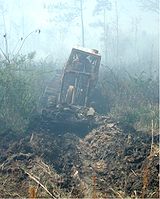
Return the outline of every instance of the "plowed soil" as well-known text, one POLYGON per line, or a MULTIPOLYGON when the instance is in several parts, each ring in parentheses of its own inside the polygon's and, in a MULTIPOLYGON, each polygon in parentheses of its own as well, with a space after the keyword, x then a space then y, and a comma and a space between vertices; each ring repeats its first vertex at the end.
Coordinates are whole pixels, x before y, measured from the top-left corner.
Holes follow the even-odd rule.
POLYGON ((10 130, 0 135, 0 198, 29 197, 42 198, 158 198, 158 183, 159 161, 158 136, 154 136, 154 144, 151 148, 151 137, 149 133, 132 131, 128 129, 122 130, 116 123, 106 119, 102 125, 88 133, 84 137, 80 137, 70 132, 65 132, 57 133, 56 130, 47 130, 46 127, 41 126, 41 129, 35 129, 23 134, 18 134, 10 130))

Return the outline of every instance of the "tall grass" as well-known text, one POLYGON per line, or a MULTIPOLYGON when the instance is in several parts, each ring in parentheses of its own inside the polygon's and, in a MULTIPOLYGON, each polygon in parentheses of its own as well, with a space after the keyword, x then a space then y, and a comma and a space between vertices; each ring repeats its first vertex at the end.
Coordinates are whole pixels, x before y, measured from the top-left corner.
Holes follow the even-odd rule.
POLYGON ((37 62, 34 59, 34 52, 27 55, 22 55, 15 58, 17 59, 13 59, 8 62, 8 60, 1 59, 0 62, 0 127, 0 131, 2 131, 6 128, 10 128, 16 131, 24 131, 27 125, 32 114, 36 111, 40 101, 40 97, 44 91, 46 84, 46 80, 47 82, 50 77, 51 79, 54 72, 53 65, 51 66, 44 62, 45 61, 37 62), (51 71, 48 75, 47 71, 51 71))
POLYGON ((159 92, 158 87, 159 89, 158 75, 154 78, 149 77, 144 71, 138 75, 132 75, 124 69, 119 70, 121 71, 116 71, 107 67, 106 67, 101 75, 100 79, 100 88, 102 95, 105 99, 103 107, 108 107, 106 110, 111 116, 124 125, 131 125, 139 129, 149 129, 151 125, 151 121, 154 120, 154 128, 156 129, 158 128, 159 112, 158 105, 159 107, 159 92), (105 104, 107 102, 108 106, 105 104))

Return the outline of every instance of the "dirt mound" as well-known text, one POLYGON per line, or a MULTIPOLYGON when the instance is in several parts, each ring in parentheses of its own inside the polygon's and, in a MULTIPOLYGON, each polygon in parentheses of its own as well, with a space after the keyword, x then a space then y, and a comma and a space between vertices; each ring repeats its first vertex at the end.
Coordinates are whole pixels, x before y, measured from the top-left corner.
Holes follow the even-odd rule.
POLYGON ((27 134, 19 135, 10 131, 7 132, 1 136, 0 145, 1 154, 0 159, 0 197, 4 198, 11 197, 26 197, 36 192, 37 197, 67 198, 88 198, 125 197, 129 196, 134 198, 139 197, 147 197, 154 198, 158 197, 158 150, 156 145, 152 146, 151 152, 151 137, 147 134, 139 132, 131 132, 125 133, 114 123, 107 121, 98 128, 93 130, 82 139, 77 136, 69 133, 63 134, 58 134, 53 131, 46 131, 42 128, 39 132, 33 131, 27 134))
POLYGON ((92 166, 94 172, 96 177, 96 186, 99 191, 105 195, 110 195, 115 194, 116 197, 120 197, 135 196, 142 197, 140 196, 149 197, 155 197, 158 192, 158 165, 159 167, 158 158, 158 148, 155 144, 151 154, 151 137, 145 133, 139 132, 129 133, 125 133, 114 124, 110 123, 102 126, 98 129, 95 130, 86 136, 84 139, 83 147, 88 150, 87 157, 85 157, 92 166))

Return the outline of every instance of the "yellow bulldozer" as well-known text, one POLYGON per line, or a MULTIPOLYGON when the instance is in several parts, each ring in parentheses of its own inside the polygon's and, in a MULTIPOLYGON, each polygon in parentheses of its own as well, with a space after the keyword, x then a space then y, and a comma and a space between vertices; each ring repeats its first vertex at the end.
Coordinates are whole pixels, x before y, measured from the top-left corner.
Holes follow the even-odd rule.
POLYGON ((88 49, 80 47, 73 47, 68 60, 59 79, 59 84, 58 82, 56 87, 54 83, 54 89, 50 89, 50 96, 47 96, 49 101, 54 101, 54 103, 50 103, 47 107, 42 109, 42 117, 43 121, 46 121, 48 125, 47 128, 51 128, 62 131, 74 131, 80 128, 82 132, 83 131, 89 130, 91 127, 95 126, 94 116, 95 112, 91 105, 91 101, 90 97, 95 87, 98 80, 99 68, 100 66, 101 56, 96 49, 88 49), (56 94, 51 91, 57 89, 56 94))

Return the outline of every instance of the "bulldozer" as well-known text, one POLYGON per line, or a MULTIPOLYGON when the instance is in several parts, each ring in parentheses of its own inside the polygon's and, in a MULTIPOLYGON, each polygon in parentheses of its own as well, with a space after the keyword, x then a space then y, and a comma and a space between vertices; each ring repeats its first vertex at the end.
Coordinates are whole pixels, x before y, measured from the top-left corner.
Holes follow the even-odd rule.
POLYGON ((56 87, 54 83, 54 89, 46 89, 47 101, 47 106, 42 109, 42 119, 47 122, 47 128, 51 128, 60 131, 74 132, 78 130, 85 131, 85 132, 96 126, 95 122, 94 117, 95 112, 92 106, 92 102, 91 95, 95 87, 98 80, 99 69, 100 65, 101 57, 97 49, 88 49, 81 47, 74 47, 71 51, 69 58, 63 70, 62 75, 56 87), (57 89, 55 93, 52 91, 56 88, 57 89), (51 91, 48 96, 49 90, 51 91))

